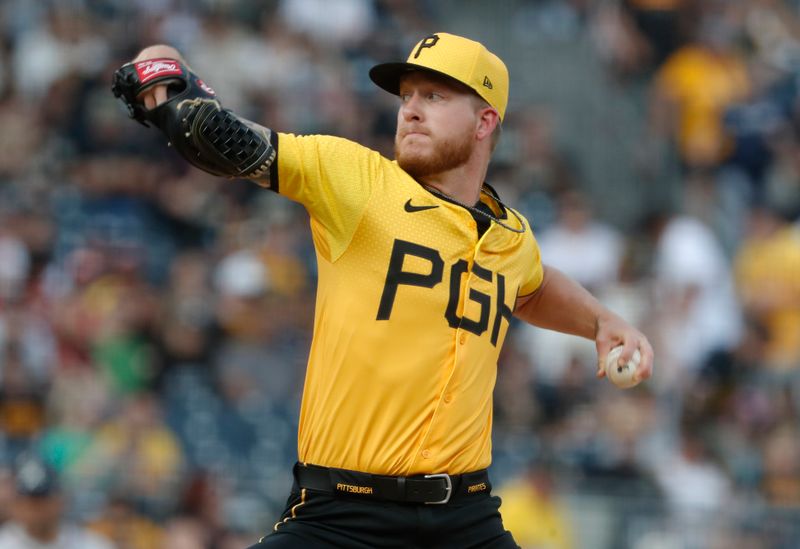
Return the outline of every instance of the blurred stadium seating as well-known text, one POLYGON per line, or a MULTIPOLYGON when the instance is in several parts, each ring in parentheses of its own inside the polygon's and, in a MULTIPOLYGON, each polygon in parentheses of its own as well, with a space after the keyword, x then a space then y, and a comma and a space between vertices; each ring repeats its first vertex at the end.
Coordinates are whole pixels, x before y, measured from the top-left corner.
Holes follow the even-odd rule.
MULTIPOLYGON (((146 45, 162 41, 176 45, 228 106, 281 132, 342 134, 391 156, 396 103, 367 80, 367 69, 375 62, 401 57, 419 37, 441 30, 480 39, 507 62, 511 77, 510 109, 489 178, 502 196, 528 216, 545 251, 562 268, 647 332, 656 349, 656 374, 646 385, 624 393, 595 378, 593 344, 515 325, 499 366, 492 480, 508 504, 505 521, 524 547, 651 548, 790 548, 800 539, 800 82, 800 3, 796 0, 262 0, 6 0, 0 3, 0 483, 20 455, 35 451, 58 472, 69 499, 69 518, 114 539, 124 524, 150 524, 162 547, 234 548, 269 531, 288 494, 300 395, 313 311, 315 263, 305 211, 249 182, 214 179, 186 166, 155 132, 132 122, 108 90, 112 71, 146 45)), ((0 490, 0 524, 12 519, 14 490, 0 490)))

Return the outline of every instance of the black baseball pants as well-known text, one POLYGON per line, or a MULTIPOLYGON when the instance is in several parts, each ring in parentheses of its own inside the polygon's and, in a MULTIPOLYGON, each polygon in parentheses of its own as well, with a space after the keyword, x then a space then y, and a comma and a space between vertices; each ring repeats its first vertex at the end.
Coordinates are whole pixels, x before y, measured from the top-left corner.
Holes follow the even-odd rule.
POLYGON ((379 548, 418 549, 519 549, 511 534, 504 529, 499 511, 500 498, 486 494, 477 495, 440 505, 415 504, 365 500, 352 497, 328 494, 305 489, 300 490, 295 486, 280 521, 275 526, 273 531, 250 549, 375 549, 379 548))

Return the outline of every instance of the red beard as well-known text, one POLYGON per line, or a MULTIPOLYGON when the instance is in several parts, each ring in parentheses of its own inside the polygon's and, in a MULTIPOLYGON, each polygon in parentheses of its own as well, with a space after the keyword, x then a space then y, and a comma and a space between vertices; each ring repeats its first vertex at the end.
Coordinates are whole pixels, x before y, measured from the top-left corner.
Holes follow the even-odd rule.
POLYGON ((400 167, 410 175, 416 179, 431 175, 445 172, 465 164, 472 154, 474 144, 470 135, 465 135, 458 141, 454 140, 435 142, 422 153, 404 153, 399 144, 399 137, 395 138, 395 157, 400 167))

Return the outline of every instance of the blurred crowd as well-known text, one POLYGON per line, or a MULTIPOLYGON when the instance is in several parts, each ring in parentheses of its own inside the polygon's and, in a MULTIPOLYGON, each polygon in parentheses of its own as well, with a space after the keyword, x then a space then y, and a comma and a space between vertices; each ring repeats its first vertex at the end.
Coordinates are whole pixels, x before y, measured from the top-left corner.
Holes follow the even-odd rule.
MULTIPOLYGON (((486 11, 482 1, 373 0, 6 0, 0 3, 0 549, 23 547, 23 536, 67 546, 127 549, 229 549, 245 547, 270 530, 288 494, 299 405, 314 305, 315 263, 307 217, 302 208, 248 182, 214 178, 187 166, 158 133, 132 121, 109 91, 111 73, 149 43, 175 44, 230 109, 281 132, 341 134, 391 156, 396 102, 369 82, 366 70, 376 62, 401 58, 422 35, 451 29, 456 4, 460 21, 486 11)), ((500 362, 496 400, 493 480, 503 498, 506 523, 524 547, 656 547, 787 547, 800 539, 800 47, 799 0, 507 0, 476 40, 523 53, 510 62, 512 103, 489 181, 531 220, 546 262, 564 271, 646 332, 656 348, 656 374, 645 385, 623 392, 596 378, 593 343, 515 324, 500 362), (637 174, 627 185, 645 190, 624 223, 612 215, 614 197, 584 185, 585 167, 559 129, 559 108, 529 100, 514 76, 537 68, 524 65, 526 49, 543 51, 569 41, 585 40, 603 83, 637 102, 637 127, 615 129, 640 136, 626 156, 637 174)))

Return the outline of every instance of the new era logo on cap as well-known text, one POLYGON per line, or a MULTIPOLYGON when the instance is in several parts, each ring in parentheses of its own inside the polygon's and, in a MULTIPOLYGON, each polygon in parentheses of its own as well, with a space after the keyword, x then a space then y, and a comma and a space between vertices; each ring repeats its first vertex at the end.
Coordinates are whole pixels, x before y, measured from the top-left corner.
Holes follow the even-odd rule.
POLYGON ((504 116, 508 99, 508 72, 504 63, 481 43, 456 35, 445 33, 435 33, 420 40, 411 51, 406 62, 384 63, 373 67, 368 75, 380 87, 394 94, 398 94, 400 80, 403 75, 414 70, 425 70, 449 77, 469 87, 497 111, 502 121, 504 116))

